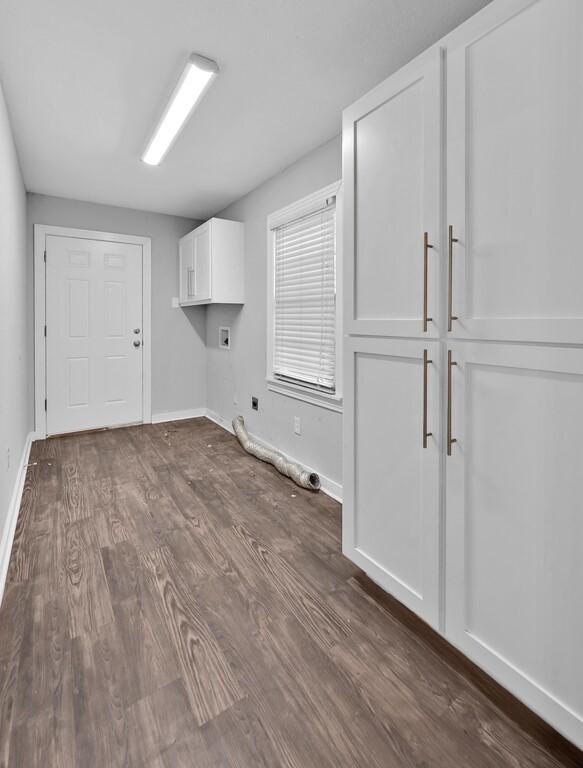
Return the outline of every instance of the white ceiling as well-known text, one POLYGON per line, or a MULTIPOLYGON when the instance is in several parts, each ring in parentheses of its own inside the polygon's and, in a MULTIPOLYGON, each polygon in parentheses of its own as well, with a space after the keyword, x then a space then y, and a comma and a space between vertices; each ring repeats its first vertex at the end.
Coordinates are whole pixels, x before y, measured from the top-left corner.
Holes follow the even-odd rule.
POLYGON ((0 0, 0 72, 27 188, 35 192, 198 218, 208 217, 340 131, 341 109, 484 5, 486 0, 0 0), (138 159, 189 53, 194 52, 216 59, 221 73, 160 167, 151 168, 138 159))

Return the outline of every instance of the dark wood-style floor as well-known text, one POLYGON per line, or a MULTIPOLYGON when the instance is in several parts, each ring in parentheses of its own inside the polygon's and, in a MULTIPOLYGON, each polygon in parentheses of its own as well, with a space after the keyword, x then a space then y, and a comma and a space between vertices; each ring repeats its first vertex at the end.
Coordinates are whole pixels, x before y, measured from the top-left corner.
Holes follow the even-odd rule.
POLYGON ((58 438, 34 444, 0 617, 0 766, 14 768, 104 768, 123 766, 158 768, 279 768, 453 768, 548 768, 575 764, 573 760, 552 753, 505 714, 419 632, 340 553, 340 506, 324 495, 303 491, 242 451, 233 437, 204 419, 58 438))

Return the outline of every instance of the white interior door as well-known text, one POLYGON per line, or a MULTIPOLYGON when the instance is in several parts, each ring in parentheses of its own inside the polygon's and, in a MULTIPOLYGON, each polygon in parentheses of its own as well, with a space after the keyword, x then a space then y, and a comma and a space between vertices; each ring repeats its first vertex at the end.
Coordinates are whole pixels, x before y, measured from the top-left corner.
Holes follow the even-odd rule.
POLYGON ((460 318, 453 321, 453 335, 470 338, 583 343, 583 260, 581 256, 581 180, 583 176, 583 45, 583 3, 579 0, 510 0, 491 5, 455 33, 447 52, 447 107, 448 223, 453 227, 452 313, 460 318))
POLYGON ((351 333, 403 336, 437 336, 439 331, 441 171, 442 55, 440 49, 434 48, 408 65, 346 110, 343 117, 344 189, 344 257, 346 268, 346 330, 351 333), (424 316, 432 318, 424 324, 424 316))
POLYGON ((481 666, 578 745, 583 747, 583 520, 581 494, 583 471, 583 350, 457 342, 452 347, 452 435, 456 440, 446 461, 447 579, 447 636, 481 666))
POLYGON ((138 422, 142 422, 142 248, 138 245, 79 238, 46 235, 46 352, 47 434, 55 434, 138 422))
POLYGON ((343 542, 343 552, 384 588, 434 626, 438 623, 440 583, 439 578, 439 497, 439 396, 440 346, 438 342, 404 341, 364 338, 349 338, 345 348, 345 396, 343 542), (424 440, 424 434, 433 433, 424 440))

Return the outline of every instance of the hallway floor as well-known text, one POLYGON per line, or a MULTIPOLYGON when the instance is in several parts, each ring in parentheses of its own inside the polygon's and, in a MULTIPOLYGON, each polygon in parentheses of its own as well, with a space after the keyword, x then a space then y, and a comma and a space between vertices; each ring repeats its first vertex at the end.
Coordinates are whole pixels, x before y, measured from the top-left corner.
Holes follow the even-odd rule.
POLYGON ((402 768, 556 768, 577 763, 551 754, 496 706, 447 656, 436 653, 431 631, 420 629, 340 553, 340 506, 327 496, 304 491, 242 451, 234 437, 204 418, 57 438, 34 443, 0 617, 0 767, 5 768, 110 768, 121 766, 156 768, 402 768))

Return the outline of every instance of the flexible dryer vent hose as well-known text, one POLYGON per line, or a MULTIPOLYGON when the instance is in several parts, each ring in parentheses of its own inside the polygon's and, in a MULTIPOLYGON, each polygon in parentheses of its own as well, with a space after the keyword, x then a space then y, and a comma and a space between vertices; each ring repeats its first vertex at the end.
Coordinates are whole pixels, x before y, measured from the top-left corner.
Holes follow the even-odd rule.
POLYGON ((315 491, 320 490, 320 479, 317 473, 310 472, 298 464, 289 460, 281 453, 266 446, 249 435, 245 427, 243 416, 237 416, 232 423, 235 434, 244 450, 262 461, 270 463, 282 474, 289 477, 298 485, 304 488, 315 491))

